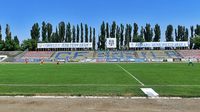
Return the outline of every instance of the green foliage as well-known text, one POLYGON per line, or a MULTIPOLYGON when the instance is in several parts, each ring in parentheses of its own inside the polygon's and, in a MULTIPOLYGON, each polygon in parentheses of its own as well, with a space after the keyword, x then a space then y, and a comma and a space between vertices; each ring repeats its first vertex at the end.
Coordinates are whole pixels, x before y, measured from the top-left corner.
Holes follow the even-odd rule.
MULTIPOLYGON (((64 42, 65 39, 65 23, 63 21, 59 23, 58 29, 59 29, 59 42, 64 42)), ((66 38, 69 40, 69 37, 68 37, 69 35, 71 36, 71 29, 70 29, 70 23, 68 23, 68 25, 67 25, 67 30, 66 33, 69 33, 68 31, 70 30, 70 34, 66 34, 66 38), (68 29, 69 28, 69 29, 68 29)), ((72 40, 70 39, 70 40, 72 40)), ((70 37, 71 38, 71 37, 70 37)))
POLYGON ((18 47, 14 40, 11 39, 10 41, 9 39, 5 41, 4 51, 14 51, 18 49, 19 49, 19 45, 18 47))
POLYGON ((76 38, 76 31, 75 26, 73 26, 72 31, 72 40, 75 44, 76 38))
POLYGON ((72 40, 71 35, 72 35, 71 28, 71 24, 69 23, 67 24, 66 33, 66 38, 65 42, 69 42, 69 44, 72 40))
POLYGON ((54 42, 59 42, 59 38, 58 29, 56 27, 56 32, 53 33, 51 37, 53 43, 54 42))
POLYGON ((0 24, 0 41, 2 41, 2 30, 1 32, 2 29, 0 24))
POLYGON ((172 25, 168 25, 167 27, 167 31, 166 29, 165 35, 166 41, 174 41, 173 36, 173 26, 172 25))
POLYGON ((77 31, 76 42, 78 42, 79 44, 80 39, 80 35, 79 37, 80 33, 80 29, 78 24, 76 29, 77 31))
POLYGON ((47 26, 45 22, 43 20, 42 25, 42 42, 47 42, 47 26))
POLYGON ((93 42, 93 50, 97 49, 96 48, 96 35, 95 28, 93 28, 93 40, 92 38, 93 42))
POLYGON ((20 43, 17 36, 14 36, 15 49, 16 50, 20 50, 20 43))
POLYGON ((52 39, 51 42, 58 42, 59 40, 58 41, 59 37, 58 32, 56 27, 56 32, 52 33, 51 38, 52 39))
POLYGON ((106 26, 106 38, 110 38, 110 34, 109 31, 110 33, 109 28, 109 23, 107 21, 106 26))
POLYGON ((196 26, 195 33, 196 35, 200 35, 200 25, 197 24, 196 26))
POLYGON ((144 29, 145 28, 141 27, 139 39, 139 42, 144 42, 144 29))
POLYGON ((10 42, 12 38, 10 30, 10 27, 7 23, 6 25, 6 33, 5 31, 6 37, 5 38, 8 43, 9 40, 10 42))
POLYGON ((88 26, 89 25, 85 24, 85 42, 88 42, 88 26))
MULTIPOLYGON (((98 48, 102 50, 106 50, 105 41, 106 43, 106 38, 116 38, 117 40, 117 48, 115 49, 129 49, 129 42, 149 42, 153 41, 155 42, 159 42, 161 38, 161 29, 159 25, 157 23, 152 29, 150 24, 146 24, 146 26, 139 29, 137 23, 132 24, 126 24, 126 26, 122 25, 121 23, 119 27, 114 20, 111 26, 103 21, 100 27, 100 34, 98 34, 98 42, 92 44, 94 45, 98 44, 98 48), (140 33, 138 33, 138 30, 140 30, 140 33)), ((62 42, 82 42, 80 43, 87 42, 93 42, 93 29, 86 24, 84 26, 81 22, 80 28, 78 24, 76 27, 70 24, 71 23, 65 24, 65 22, 61 21, 56 28, 56 31, 53 32, 53 26, 49 23, 42 22, 41 31, 41 35, 40 32, 40 28, 38 23, 36 23, 32 26, 31 33, 31 39, 36 40, 36 42, 40 42, 39 38, 42 37, 41 42, 57 42, 55 43, 62 42)), ((191 26, 190 31, 184 26, 178 25, 178 27, 175 31, 175 35, 174 35, 173 30, 174 30, 172 25, 168 25, 165 34, 166 41, 174 41, 173 35, 174 37, 175 36, 176 41, 188 41, 189 36, 190 38, 190 48, 192 48, 194 35, 200 35, 200 25, 196 25, 196 27, 191 26)), ((19 49, 19 47, 18 42, 13 45, 11 31, 10 32, 10 27, 7 23, 5 31, 6 37, 5 35, 5 40, 2 40, 1 28, 1 24, 0 27, 0 46, 2 47, 0 50, 15 49, 19 49), (9 44, 5 47, 5 44, 9 44), (8 45, 12 45, 9 48, 8 45), (13 46, 16 46, 16 48, 13 48, 13 46)), ((34 49, 36 48, 31 48, 34 49)))
POLYGON ((161 30, 159 25, 157 24, 156 24, 154 29, 154 33, 155 35, 153 41, 155 42, 159 42, 161 37, 161 30))
POLYGON ((2 31, 1 26, 0 24, 0 51, 2 51, 4 47, 4 41, 2 39, 2 34, 1 31, 2 33, 1 29, 2 31))
POLYGON ((184 27, 186 26, 182 26, 178 25, 178 32, 175 28, 175 33, 176 41, 188 41, 188 38, 189 32, 187 28, 184 27))
POLYGON ((92 27, 90 27, 90 37, 89 35, 90 39, 89 37, 89 42, 92 42, 92 27))
POLYGON ((47 32, 47 42, 52 42, 52 37, 51 39, 52 35, 53 29, 51 24, 49 23, 48 22, 46 26, 47 32))
POLYGON ((83 32, 83 24, 81 22, 81 42, 82 44, 84 40, 83 35, 84 35, 83 32))
POLYGON ((129 24, 126 25, 125 34, 125 43, 124 47, 125 49, 129 49, 129 42, 131 42, 132 34, 131 36, 132 32, 132 26, 129 24))
POLYGON ((197 35, 192 39, 192 43, 194 44, 194 49, 200 49, 200 36, 198 35, 197 35))
POLYGON ((5 46, 5 44, 3 40, 0 40, 0 51, 4 50, 5 46))
POLYGON ((31 51, 32 51, 36 50, 37 46, 37 41, 34 39, 28 39, 23 41, 21 46, 22 50, 26 50, 27 49, 31 51))
POLYGON ((119 45, 120 33, 120 28, 121 27, 117 26, 116 31, 116 46, 117 48, 115 49, 119 50, 119 45))
POLYGON ((191 37, 194 37, 194 26, 191 26, 190 28, 191 32, 189 33, 191 33, 191 37))
POLYGON ((111 27, 110 37, 113 38, 115 38, 116 28, 116 22, 114 20, 111 27))
POLYGON ((135 42, 139 42, 137 41, 138 39, 138 27, 137 23, 134 23, 133 27, 134 25, 133 33, 133 37, 132 41, 135 42))
POLYGON ((106 37, 105 24, 104 20, 101 26, 101 32, 100 37, 100 41, 99 45, 100 43, 100 48, 101 50, 105 50, 106 45, 105 47, 106 37))
POLYGON ((153 29, 152 29, 150 24, 146 24, 144 32, 144 37, 146 42, 151 42, 152 41, 153 33, 153 29))
POLYGON ((124 49, 123 48, 124 43, 123 45, 124 38, 124 25, 122 23, 120 26, 120 49, 124 49))
POLYGON ((38 42, 40 37, 40 28, 38 23, 36 23, 32 26, 31 33, 31 39, 36 40, 36 42, 38 42))

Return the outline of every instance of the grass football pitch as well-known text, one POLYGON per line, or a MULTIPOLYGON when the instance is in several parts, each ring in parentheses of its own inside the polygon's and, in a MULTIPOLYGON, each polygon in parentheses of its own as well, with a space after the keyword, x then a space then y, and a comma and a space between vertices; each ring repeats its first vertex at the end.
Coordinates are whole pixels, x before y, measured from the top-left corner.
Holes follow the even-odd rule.
POLYGON ((194 66, 188 66, 187 63, 123 63, 101 64, 89 64, 84 63, 82 64, 62 64, 58 65, 54 64, 42 64, 44 65, 36 64, 0 64, 0 95, 77 95, 108 96, 145 96, 139 88, 152 88, 161 96, 170 96, 193 97, 200 97, 200 64, 195 63, 194 66))

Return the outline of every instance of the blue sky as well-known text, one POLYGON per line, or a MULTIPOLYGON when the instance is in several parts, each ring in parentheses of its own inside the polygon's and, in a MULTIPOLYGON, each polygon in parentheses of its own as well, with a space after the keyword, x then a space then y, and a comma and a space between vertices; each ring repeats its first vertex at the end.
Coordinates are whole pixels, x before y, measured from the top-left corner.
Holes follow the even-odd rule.
MULTIPOLYGON (((163 32, 168 24, 172 24, 176 27, 178 24, 188 26, 193 25, 200 24, 200 12, 199 8, 200 0, 0 0, 0 23, 3 29, 2 33, 4 34, 5 25, 8 24, 11 26, 12 35, 18 35, 20 40, 26 39, 30 37, 30 33, 31 27, 35 22, 39 22, 41 26, 42 21, 50 22, 55 26, 61 21, 70 22, 75 25, 81 23, 81 22, 86 23, 91 26, 98 28, 103 21, 109 22, 111 23, 114 19, 118 24, 123 23, 129 23, 133 24, 135 22, 141 26, 147 23, 151 23, 153 26, 157 23, 161 25, 163 32)), ((96 30, 99 31, 99 29, 96 30)))

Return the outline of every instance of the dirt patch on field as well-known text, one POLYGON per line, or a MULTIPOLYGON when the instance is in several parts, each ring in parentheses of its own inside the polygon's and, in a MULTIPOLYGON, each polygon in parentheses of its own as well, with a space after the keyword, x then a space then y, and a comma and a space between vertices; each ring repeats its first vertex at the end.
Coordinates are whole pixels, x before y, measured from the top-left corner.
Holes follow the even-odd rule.
POLYGON ((37 98, 0 98, 0 112, 199 112, 200 108, 200 100, 198 99, 145 99, 122 99, 112 98, 98 99, 100 98, 95 99, 79 98, 74 99, 68 98, 37 98))

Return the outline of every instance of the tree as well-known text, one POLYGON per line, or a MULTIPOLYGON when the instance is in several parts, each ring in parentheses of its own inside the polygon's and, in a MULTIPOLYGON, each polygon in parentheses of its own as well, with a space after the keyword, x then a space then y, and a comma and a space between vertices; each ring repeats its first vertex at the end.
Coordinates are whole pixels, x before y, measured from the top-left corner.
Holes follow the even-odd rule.
POLYGON ((200 35, 200 25, 197 24, 196 26, 195 33, 196 35, 200 35))
POLYGON ((177 34, 176 41, 182 41, 184 37, 185 31, 185 27, 183 26, 178 25, 178 30, 177 34))
POLYGON ((67 24, 66 33, 66 38, 65 42, 67 42, 71 43, 71 39, 72 41, 71 36, 71 24, 69 23, 67 24))
POLYGON ((111 38, 115 38, 116 28, 116 23, 117 22, 113 21, 111 29, 110 36, 111 38))
POLYGON ((106 38, 109 38, 110 36, 109 29, 109 25, 110 24, 106 23, 106 38))
POLYGON ((105 45, 106 39, 105 35, 106 37, 105 32, 105 23, 104 20, 101 26, 101 30, 100 39, 100 49, 105 50, 105 45))
MULTIPOLYGON (((67 42, 65 38, 65 34, 67 31, 65 33, 65 24, 62 20, 62 22, 60 22, 58 27, 59 29, 59 42, 65 42, 63 41, 67 42)), ((70 23, 68 23, 69 26, 67 28, 70 26, 70 23)), ((67 36, 66 37, 67 39, 67 36)))
POLYGON ((200 36, 199 35, 195 35, 195 36, 192 40, 194 44, 194 49, 200 49, 200 36))
POLYGON ((155 33, 153 41, 155 42, 159 42, 161 37, 161 30, 159 25, 157 24, 156 23, 154 30, 154 35, 155 33))
POLYGON ((36 23, 32 26, 31 33, 31 39, 36 40, 36 42, 38 42, 40 37, 40 28, 38 23, 36 23))
POLYGON ((188 38, 189 32, 187 28, 184 27, 186 26, 182 26, 178 25, 178 33, 175 29, 175 33, 176 41, 188 41, 188 38))
POLYGON ((90 36, 89 42, 92 42, 92 27, 90 27, 90 35, 89 38, 90 36))
POLYGON ((27 49, 31 51, 35 50, 36 48, 37 43, 35 39, 28 39, 23 41, 21 47, 22 45, 22 50, 26 50, 27 49))
POLYGON ((133 34, 133 38, 132 41, 135 42, 137 41, 138 35, 138 27, 137 23, 134 23, 133 27, 134 26, 133 34))
POLYGON ((165 35, 166 41, 174 41, 173 36, 173 26, 172 25, 168 25, 167 27, 167 31, 166 29, 165 35))
POLYGON ((95 32, 95 28, 93 28, 93 40, 92 38, 93 42, 93 50, 95 50, 96 46, 95 47, 96 43, 96 38, 95 34, 96 36, 95 32))
POLYGON ((122 23, 120 26, 120 47, 122 50, 124 39, 124 25, 122 23))
POLYGON ((16 49, 15 46, 16 48, 15 44, 14 39, 13 41, 10 29, 10 27, 7 23, 6 25, 6 29, 5 33, 6 35, 5 39, 4 50, 7 51, 14 51, 16 49))
POLYGON ((52 38, 52 42, 58 42, 59 40, 59 36, 57 26, 56 28, 56 32, 52 33, 51 40, 52 38))
POLYGON ((12 38, 11 40, 9 39, 5 41, 5 46, 4 50, 7 51, 12 51, 16 50, 16 46, 14 40, 12 38))
POLYGON ((186 28, 184 33, 184 37, 183 37, 182 41, 188 41, 189 35, 189 33, 188 28, 186 28))
POLYGON ((47 42, 47 27, 45 22, 43 20, 42 25, 42 42, 47 42))
POLYGON ((2 39, 2 30, 1 32, 2 29, 0 24, 0 51, 2 51, 4 47, 4 41, 2 39))
POLYGON ((81 43, 83 43, 83 24, 81 22, 81 43))
POLYGON ((88 40, 88 26, 89 25, 85 24, 85 41, 87 44, 88 40))
POLYGON ((49 23, 48 22, 46 26, 47 30, 47 42, 52 42, 52 37, 51 39, 53 29, 51 24, 49 23))
POLYGON ((152 41, 153 33, 153 29, 152 29, 150 24, 146 24, 144 32, 144 37, 146 42, 151 42, 152 41))
POLYGON ((124 47, 127 48, 128 40, 129 36, 128 38, 129 35, 128 34, 129 30, 128 32, 129 28, 128 30, 129 25, 127 23, 125 30, 125 38, 124 47))
POLYGON ((99 34, 98 36, 97 49, 100 50, 101 50, 101 36, 99 34))
POLYGON ((20 48, 20 44, 17 36, 14 36, 14 44, 15 44, 14 48, 15 50, 19 50, 20 48))
POLYGON ((125 45, 126 49, 129 49, 129 43, 131 40, 132 26, 129 24, 126 25, 125 34, 125 45))
POLYGON ((117 26, 116 31, 116 45, 118 51, 119 49, 119 45, 120 33, 120 28, 121 27, 117 26))
POLYGON ((79 40, 80 36, 79 38, 80 30, 79 25, 77 25, 76 31, 77 29, 77 34, 76 39, 77 37, 76 42, 79 43, 79 40))
POLYGON ((7 23, 6 25, 6 30, 5 34, 6 34, 5 40, 11 40, 12 39, 10 29, 10 27, 7 23))
POLYGON ((144 28, 142 26, 141 28, 139 36, 138 33, 136 37, 135 35, 135 39, 134 37, 133 42, 144 42, 144 28))
POLYGON ((176 41, 179 40, 177 29, 175 29, 175 37, 176 41))
POLYGON ((0 24, 0 41, 2 41, 2 30, 1 32, 2 29, 0 24))
POLYGON ((191 37, 194 37, 194 26, 192 26, 190 27, 191 33, 191 37))
POLYGON ((0 42, 0 51, 3 51, 5 47, 4 41, 2 39, 0 42))
POLYGON ((76 31, 75 26, 73 26, 72 31, 72 38, 74 44, 76 40, 76 31))
POLYGON ((140 35, 137 42, 144 42, 145 41, 144 38, 144 28, 142 27, 141 26, 140 35))
POLYGON ((191 32, 190 43, 190 49, 192 49, 193 45, 194 32, 194 26, 191 26, 190 28, 191 32))

